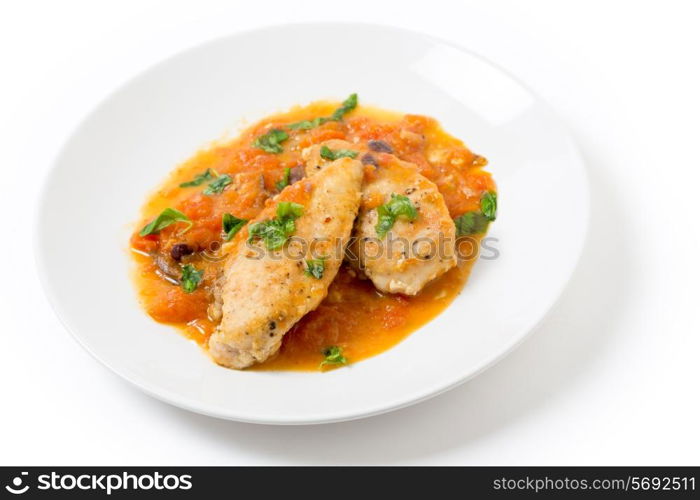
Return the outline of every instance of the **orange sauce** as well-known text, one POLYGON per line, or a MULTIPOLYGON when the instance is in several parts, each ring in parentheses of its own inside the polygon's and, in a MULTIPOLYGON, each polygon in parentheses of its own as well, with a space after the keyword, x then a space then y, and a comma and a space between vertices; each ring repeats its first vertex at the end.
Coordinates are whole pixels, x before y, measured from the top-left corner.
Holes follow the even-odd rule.
MULTIPOLYGON (((332 114, 336 103, 318 102, 266 118, 248 128, 237 139, 216 144, 199 152, 174 170, 158 190, 145 203, 138 226, 130 241, 136 265, 135 280, 142 306, 154 320, 176 326, 186 336, 204 347, 217 324, 208 318, 207 309, 212 299, 212 287, 222 265, 222 214, 227 212, 244 219, 252 219, 260 212, 269 198, 277 193, 276 183, 283 177, 286 168, 302 165, 301 152, 305 147, 331 139, 354 141, 384 140, 392 146, 395 155, 418 166, 422 174, 437 184, 453 217, 479 208, 482 193, 496 190, 491 175, 483 169, 487 160, 469 151, 462 142, 446 133, 433 118, 415 115, 404 115, 362 106, 348 114, 342 122, 329 122, 307 131, 286 130, 290 135, 281 154, 270 154, 252 146, 253 140, 271 128, 282 128, 285 124, 332 114), (204 278, 195 292, 187 293, 167 278, 170 251, 174 245, 185 243, 196 252, 183 260, 204 271, 204 278), (194 224, 186 233, 182 223, 173 224, 154 235, 140 237, 138 231, 168 206, 186 214, 194 224), (209 196, 202 193, 207 183, 194 187, 178 187, 208 169, 232 176, 236 180, 220 194, 209 196)), ((464 286, 475 258, 464 261, 413 297, 379 293, 369 280, 362 279, 350 268, 343 266, 331 286, 327 297, 316 310, 309 313, 286 334, 278 355, 255 368, 262 370, 318 370, 323 349, 338 345, 351 363, 387 350, 444 310, 464 286)))

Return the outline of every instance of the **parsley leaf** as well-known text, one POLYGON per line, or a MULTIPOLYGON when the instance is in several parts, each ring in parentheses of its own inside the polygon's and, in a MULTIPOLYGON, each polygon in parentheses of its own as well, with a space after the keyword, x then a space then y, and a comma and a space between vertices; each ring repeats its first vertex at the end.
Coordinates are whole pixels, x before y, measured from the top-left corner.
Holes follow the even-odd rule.
POLYGON ((325 117, 318 117, 311 120, 304 120, 290 124, 289 123, 288 128, 295 130, 309 130, 319 126, 329 121, 329 118, 325 117))
POLYGON ((303 214, 304 207, 300 204, 292 202, 280 202, 277 206, 276 213, 278 218, 283 219, 289 219, 293 220, 299 217, 303 214))
POLYGON ((335 110, 329 117, 318 117, 311 120, 304 120, 297 122, 288 125, 288 128, 295 130, 309 130, 319 126, 330 121, 341 121, 345 115, 356 108, 358 101, 357 93, 352 93, 346 100, 342 102, 340 107, 335 110))
POLYGON ((321 368, 326 365, 344 365, 348 363, 348 360, 342 354, 342 348, 335 346, 331 346, 323 350, 324 360, 320 363, 319 368, 321 368))
POLYGON ((202 279, 204 274, 204 270, 198 271, 192 264, 186 264, 182 269, 182 274, 180 282, 182 288, 186 293, 190 293, 194 292, 197 288, 202 279))
POLYGON ((490 191, 483 193, 480 203, 480 210, 477 210, 465 213, 454 220, 457 231, 457 236, 462 236, 483 233, 487 230, 490 222, 495 220, 497 215, 497 196, 495 192, 490 191))
POLYGON ((287 232, 282 225, 278 224, 276 220, 269 220, 252 224, 249 228, 249 242, 258 237, 263 241, 267 249, 272 250, 276 250, 283 246, 287 239, 287 232))
POLYGON ((324 145, 320 150, 320 154, 322 158, 333 161, 343 157, 356 158, 358 154, 356 151, 345 149, 336 150, 334 151, 324 145))
POLYGON ((207 195, 211 195, 218 194, 222 193, 226 186, 232 183, 232 178, 227 174, 223 174, 210 183, 203 191, 203 194, 207 195))
POLYGON ((193 180, 179 184, 179 188, 183 188, 199 186, 205 182, 212 179, 217 176, 216 172, 209 168, 201 173, 196 175, 193 180))
POLYGON ((378 214, 378 220, 375 229, 378 236, 382 238, 386 235, 393 226, 396 218, 387 211, 384 206, 380 206, 377 210, 378 214))
POLYGON ((462 236, 486 232, 485 231, 489 224, 489 220, 485 215, 478 211, 470 211, 458 217, 454 220, 457 232, 457 236, 462 236))
POLYGON ((305 261, 307 267, 304 273, 307 276, 315 278, 320 280, 323 276, 325 269, 325 258, 320 258, 318 259, 311 259, 305 261))
POLYGON ((303 214, 303 205, 292 202, 280 202, 277 206, 276 213, 277 217, 274 219, 263 221, 252 224, 249 228, 249 243, 257 238, 261 239, 268 250, 276 250, 282 247, 288 238, 295 230, 295 220, 303 214))
POLYGON ((282 179, 281 179, 275 183, 275 185, 278 190, 279 191, 283 191, 284 187, 288 186, 290 182, 290 178, 291 168, 287 167, 284 169, 284 173, 282 179))
POLYGON ((163 229, 177 222, 185 222, 189 225, 185 231, 192 227, 193 223, 185 214, 172 208, 166 208, 152 221, 144 227, 142 229, 139 234, 141 236, 145 236, 158 233, 163 229))
POLYGON ((491 191, 489 191, 484 193, 481 199, 480 207, 482 213, 489 221, 493 221, 496 219, 497 209, 497 194, 491 191))
POLYGON ((408 197, 392 193, 390 201, 383 205, 377 207, 378 219, 375 229, 379 238, 383 238, 393 226, 398 217, 402 216, 411 221, 415 220, 418 216, 417 210, 408 197))
POLYGON ((238 232, 248 221, 245 219, 241 219, 236 217, 229 213, 224 213, 222 217, 222 226, 224 234, 224 241, 230 241, 238 232))
POLYGON ((356 108, 358 101, 358 97, 356 93, 352 93, 346 100, 342 102, 341 107, 335 110, 331 116, 331 120, 338 121, 342 120, 343 116, 356 108))
POLYGON ((256 138, 252 145, 256 148, 261 149, 266 152, 274 154, 278 154, 284 152, 281 143, 288 139, 289 135, 285 131, 278 129, 272 129, 265 134, 256 138))

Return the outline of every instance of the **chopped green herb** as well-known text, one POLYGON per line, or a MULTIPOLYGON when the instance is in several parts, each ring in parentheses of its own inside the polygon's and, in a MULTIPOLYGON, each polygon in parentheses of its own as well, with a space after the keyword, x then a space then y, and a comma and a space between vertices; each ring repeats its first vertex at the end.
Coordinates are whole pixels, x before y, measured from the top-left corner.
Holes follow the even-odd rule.
POLYGON ((348 363, 348 360, 342 354, 342 348, 335 346, 331 346, 323 350, 324 360, 320 363, 319 368, 323 368, 323 366, 328 365, 344 365, 348 363))
POLYGON ((393 226, 400 215, 411 221, 415 220, 418 216, 417 210, 412 203, 409 198, 403 195, 397 195, 392 193, 390 201, 383 205, 377 207, 378 219, 375 229, 379 238, 383 238, 393 226))
POLYGON ((256 138, 252 145, 257 148, 269 153, 278 154, 284 152, 281 143, 288 139, 289 135, 285 131, 278 129, 271 129, 270 131, 263 135, 256 138))
POLYGON ((179 184, 180 188, 194 187, 199 186, 205 182, 212 179, 217 176, 216 172, 211 169, 208 169, 203 172, 195 176, 193 180, 179 184))
POLYGON ((226 186, 232 183, 232 178, 227 174, 223 174, 210 183, 203 191, 203 194, 207 195, 211 195, 218 194, 222 193, 226 186))
POLYGON ((496 219, 497 211, 497 195, 493 192, 489 191, 484 193, 481 199, 480 207, 482 213, 489 221, 493 221, 496 219))
POLYGON ((358 154, 356 151, 345 149, 336 150, 334 151, 324 145, 320 150, 320 154, 322 158, 333 161, 343 157, 356 158, 358 154))
POLYGON ((143 228, 138 235, 145 236, 158 233, 163 229, 177 222, 184 222, 188 224, 186 231, 193 225, 193 222, 183 213, 172 208, 166 208, 152 221, 143 228))
POLYGON ((470 211, 458 217, 454 220, 457 232, 457 236, 462 236, 481 233, 485 232, 489 224, 489 219, 479 211, 470 211))
POLYGON ((375 229, 377 234, 381 239, 385 236, 393 226, 396 218, 390 214, 386 212, 383 206, 379 206, 377 210, 378 214, 378 220, 375 229))
POLYGON ((306 266, 305 275, 311 277, 318 279, 322 279, 325 269, 325 258, 321 258, 315 259, 306 260, 306 266))
POLYGON ((249 228, 249 242, 257 238, 261 239, 268 250, 276 250, 282 247, 288 238, 295 230, 295 220, 303 214, 303 205, 292 202, 280 202, 277 206, 276 212, 277 217, 274 219, 263 221, 252 224, 249 228))
POLYGON ((297 122, 288 125, 288 128, 295 130, 309 130, 319 126, 330 121, 341 121, 345 115, 356 108, 358 101, 357 93, 352 93, 346 100, 342 102, 340 107, 335 110, 329 117, 318 117, 311 120, 304 120, 297 122))
POLYGON ((284 173, 282 179, 276 182, 276 187, 278 191, 282 191, 285 187, 289 185, 291 170, 292 169, 288 167, 284 169, 284 173))
POLYGON ((290 124, 289 123, 288 128, 295 130, 309 130, 319 126, 329 121, 329 118, 325 117, 318 117, 311 120, 304 120, 290 124))
POLYGON ((238 232, 248 221, 247 220, 238 218, 229 213, 224 213, 222 217, 222 226, 224 234, 224 241, 230 241, 238 232))
POLYGON ((454 220, 457 231, 457 236, 461 236, 484 233, 487 229, 490 222, 495 220, 497 215, 497 197, 496 193, 490 191, 483 193, 480 204, 480 210, 468 212, 458 217, 454 220))
POLYGON ((272 250, 280 249, 286 241, 288 236, 284 227, 275 220, 269 220, 252 224, 249 228, 249 241, 259 238, 263 241, 267 249, 272 250))
POLYGON ((299 217, 303 214, 304 206, 300 204, 292 202, 280 202, 277 206, 276 210, 276 214, 279 219, 291 218, 293 220, 299 217))
POLYGON ((192 264, 186 264, 182 269, 182 274, 180 282, 182 288, 186 293, 190 293, 194 292, 197 288, 202 279, 204 274, 204 270, 198 271, 192 264))
POLYGON ((339 108, 335 110, 331 116, 331 120, 338 121, 342 120, 344 115, 355 109, 357 105, 358 101, 358 97, 356 93, 353 93, 344 101, 339 108))

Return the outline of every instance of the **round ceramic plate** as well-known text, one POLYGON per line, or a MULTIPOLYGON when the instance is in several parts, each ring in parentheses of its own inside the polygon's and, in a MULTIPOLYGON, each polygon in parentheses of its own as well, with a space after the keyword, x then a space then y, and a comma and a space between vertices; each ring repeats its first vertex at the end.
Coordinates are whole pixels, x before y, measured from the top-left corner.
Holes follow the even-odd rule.
POLYGON ((159 64, 130 81, 99 105, 80 125, 56 159, 41 198, 36 227, 36 250, 40 275, 58 316, 78 341, 102 363, 149 394, 180 407, 212 416, 250 422, 288 424, 331 422, 374 415, 424 400, 467 380, 506 354, 538 324, 560 295, 575 266, 585 238, 588 210, 587 182, 582 161, 573 142, 546 105, 511 76, 470 52, 425 35, 383 27, 360 25, 324 24, 275 27, 231 36, 190 49, 159 64), (475 266, 465 289, 446 311, 387 352, 345 368, 323 373, 236 371, 217 366, 193 343, 148 317, 140 307, 130 277, 129 236, 147 194, 180 162, 211 141, 269 113, 322 98, 340 100, 354 91, 364 104, 435 117, 453 135, 464 140, 471 149, 487 157, 499 190, 499 218, 490 229, 490 248, 475 266))

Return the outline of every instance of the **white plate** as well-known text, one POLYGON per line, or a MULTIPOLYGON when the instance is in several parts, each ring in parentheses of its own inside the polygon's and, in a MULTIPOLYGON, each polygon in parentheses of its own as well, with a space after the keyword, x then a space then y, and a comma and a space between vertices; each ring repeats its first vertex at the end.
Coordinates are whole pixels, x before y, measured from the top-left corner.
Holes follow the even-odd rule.
POLYGON ((338 421, 373 415, 423 400, 457 385, 495 362, 522 340, 552 307, 574 269, 584 240, 588 214, 588 192, 583 163, 570 137, 545 105, 512 77, 475 55, 428 36, 390 28, 362 25, 327 24, 283 26, 235 35, 199 46, 166 60, 133 79, 99 105, 77 129, 59 155, 47 181, 39 207, 36 234, 37 259, 43 283, 58 316, 77 340, 102 363, 146 392, 174 405, 212 416, 250 422, 294 424, 338 421), (436 117, 450 133, 487 158, 499 189, 499 218, 490 231, 500 255, 496 260, 479 260, 464 291, 444 313, 389 351, 349 367, 324 373, 240 372, 218 367, 194 345, 169 328, 152 321, 139 307, 129 273, 128 237, 145 196, 177 165, 209 141, 237 128, 242 118, 251 120, 290 106, 323 98, 341 99, 357 91, 362 103, 436 117))

